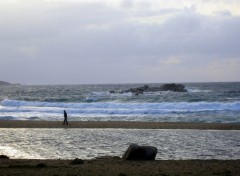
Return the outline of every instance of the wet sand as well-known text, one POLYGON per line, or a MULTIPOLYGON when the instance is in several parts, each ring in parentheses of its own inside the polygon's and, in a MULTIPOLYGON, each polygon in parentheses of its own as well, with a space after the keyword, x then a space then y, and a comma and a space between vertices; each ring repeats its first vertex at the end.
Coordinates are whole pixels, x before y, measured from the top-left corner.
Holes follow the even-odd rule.
POLYGON ((176 161, 172 160, 162 161, 126 161, 119 158, 106 158, 104 159, 85 160, 84 164, 74 165, 70 165, 71 160, 4 160, 0 160, 0 170, 1 176, 9 176, 7 175, 16 176, 33 176, 31 175, 40 176, 64 176, 62 175, 71 176, 138 176, 196 176, 240 176, 240 160, 196 160, 180 160, 176 161))
POLYGON ((210 130, 240 130, 240 124, 234 124, 212 123, 188 123, 156 122, 136 122, 114 121, 104 121, 106 122, 100 121, 69 121, 69 125, 63 125, 61 121, 0 121, 0 128, 116 128, 137 129, 189 129, 210 130))

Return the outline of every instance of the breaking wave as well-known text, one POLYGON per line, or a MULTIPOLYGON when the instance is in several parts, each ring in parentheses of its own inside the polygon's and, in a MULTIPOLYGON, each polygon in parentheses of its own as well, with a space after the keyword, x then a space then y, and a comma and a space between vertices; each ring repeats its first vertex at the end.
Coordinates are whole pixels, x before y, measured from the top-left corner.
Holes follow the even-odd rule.
POLYGON ((21 112, 38 111, 45 112, 43 111, 57 113, 61 109, 69 109, 73 113, 82 113, 86 114, 90 113, 111 114, 121 114, 125 115, 130 114, 160 114, 166 112, 187 112, 210 111, 220 111, 224 110, 235 111, 240 111, 240 101, 230 102, 173 102, 151 103, 127 103, 105 102, 83 103, 70 103, 48 102, 32 102, 4 99, 1 104, 0 112, 7 112, 12 111, 21 112))

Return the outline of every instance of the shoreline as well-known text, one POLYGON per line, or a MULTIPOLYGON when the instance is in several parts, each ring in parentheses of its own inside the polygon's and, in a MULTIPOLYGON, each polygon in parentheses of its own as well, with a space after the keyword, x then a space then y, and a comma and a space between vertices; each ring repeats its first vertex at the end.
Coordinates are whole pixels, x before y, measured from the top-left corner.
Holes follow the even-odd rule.
POLYGON ((182 176, 197 176, 201 175, 216 176, 216 175, 223 176, 230 176, 239 175, 240 171, 240 160, 165 160, 145 161, 141 160, 137 161, 128 161, 121 159, 117 157, 106 157, 104 158, 99 158, 91 160, 83 160, 83 164, 72 165, 70 164, 72 160, 34 160, 26 159, 22 160, 18 159, 0 159, 0 171, 2 176, 8 175, 17 176, 21 175, 28 176, 37 175, 41 176, 42 175, 48 176, 57 175, 74 175, 83 176, 87 175, 98 176, 100 175, 105 176, 135 176, 164 175, 173 176, 177 175, 182 176))
POLYGON ((207 130, 240 130, 240 124, 236 124, 216 123, 200 123, 178 122, 145 122, 123 121, 69 121, 69 125, 64 125, 63 126, 62 121, 25 121, 5 120, 1 120, 0 123, 0 128, 113 128, 134 129, 186 129, 207 130))

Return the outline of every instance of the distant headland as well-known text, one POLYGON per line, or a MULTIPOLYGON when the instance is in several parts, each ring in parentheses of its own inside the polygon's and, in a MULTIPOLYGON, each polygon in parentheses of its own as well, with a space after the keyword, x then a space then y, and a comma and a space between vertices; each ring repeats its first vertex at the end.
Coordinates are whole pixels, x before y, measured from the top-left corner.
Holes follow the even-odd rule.
POLYGON ((20 85, 18 84, 14 84, 4 81, 0 81, 0 86, 4 86, 13 85, 20 85))

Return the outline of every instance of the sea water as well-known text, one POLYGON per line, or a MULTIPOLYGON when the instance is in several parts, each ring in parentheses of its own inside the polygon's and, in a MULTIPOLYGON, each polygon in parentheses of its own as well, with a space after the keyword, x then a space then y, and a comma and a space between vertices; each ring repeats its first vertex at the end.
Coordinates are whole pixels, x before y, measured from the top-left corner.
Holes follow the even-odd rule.
MULTIPOLYGON (((209 123, 213 122, 226 123, 240 123, 240 82, 233 83, 183 83, 188 92, 177 92, 167 91, 147 92, 137 95, 130 93, 110 93, 111 90, 118 92, 131 88, 135 88, 140 86, 144 86, 144 84, 85 85, 51 85, 31 86, 27 85, 11 86, 0 86, 0 120, 47 120, 51 121, 56 120, 63 120, 63 109, 68 112, 69 121, 140 121, 163 122, 202 122, 209 123)), ((151 87, 157 87, 163 84, 147 84, 151 87)))
POLYGON ((158 153, 155 159, 162 160, 197 159, 225 159, 229 160, 234 159, 240 159, 240 131, 196 130, 160 130, 116 129, 0 129, 0 154, 5 154, 11 158, 26 159, 72 159, 76 158, 87 159, 104 156, 117 156, 121 157, 131 143, 136 143, 142 145, 151 145, 157 147, 158 153))

